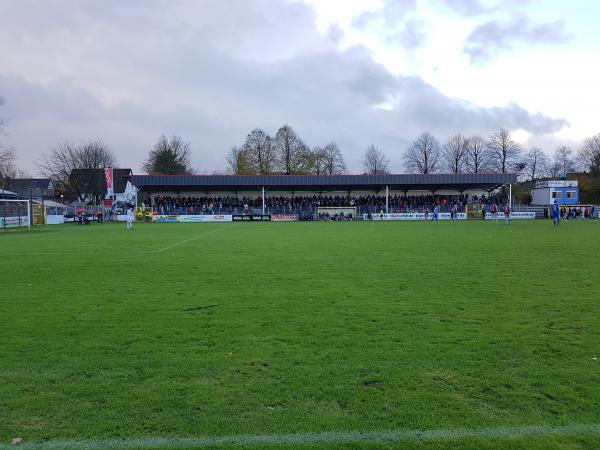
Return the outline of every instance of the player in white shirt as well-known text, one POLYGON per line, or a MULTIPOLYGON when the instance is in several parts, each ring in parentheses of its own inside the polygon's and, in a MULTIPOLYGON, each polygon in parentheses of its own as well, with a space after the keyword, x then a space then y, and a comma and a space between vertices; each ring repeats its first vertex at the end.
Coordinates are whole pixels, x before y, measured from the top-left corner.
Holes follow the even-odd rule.
POLYGON ((129 207, 127 210, 126 216, 127 224, 127 228, 128 230, 132 230, 133 229, 134 215, 134 211, 132 207, 129 207))

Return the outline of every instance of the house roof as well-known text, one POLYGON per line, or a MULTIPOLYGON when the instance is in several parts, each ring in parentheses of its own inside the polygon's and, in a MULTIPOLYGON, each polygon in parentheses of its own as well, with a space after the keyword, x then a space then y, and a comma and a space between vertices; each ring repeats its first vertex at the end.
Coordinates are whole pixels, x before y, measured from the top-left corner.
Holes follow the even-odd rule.
MULTIPOLYGON (((104 169, 73 169, 71 172, 70 178, 80 179, 85 178, 89 180, 94 180, 94 182, 101 186, 104 192, 106 189, 106 183, 104 169)), ((125 191, 127 181, 131 180, 132 173, 131 169, 125 168, 126 169, 117 168, 113 168, 113 188, 115 193, 121 193, 125 191)))
POLYGON ((47 178, 22 178, 20 179, 11 179, 7 184, 8 189, 13 191, 20 195, 29 195, 32 190, 36 191, 52 191, 54 188, 51 179, 47 178))

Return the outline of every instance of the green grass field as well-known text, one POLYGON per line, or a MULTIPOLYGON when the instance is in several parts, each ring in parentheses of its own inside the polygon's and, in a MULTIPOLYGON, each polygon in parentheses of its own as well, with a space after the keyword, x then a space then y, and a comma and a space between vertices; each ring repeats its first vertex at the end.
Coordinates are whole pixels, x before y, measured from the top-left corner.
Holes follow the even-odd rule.
POLYGON ((476 221, 465 223, 408 223, 404 222, 165 224, 142 224, 129 233, 123 224, 80 226, 72 224, 21 231, 0 231, 0 449, 11 448, 11 438, 23 437, 23 448, 185 448, 205 446, 336 448, 504 448, 567 449, 600 448, 600 222, 566 222, 557 230, 548 222, 515 221, 511 226, 476 221))

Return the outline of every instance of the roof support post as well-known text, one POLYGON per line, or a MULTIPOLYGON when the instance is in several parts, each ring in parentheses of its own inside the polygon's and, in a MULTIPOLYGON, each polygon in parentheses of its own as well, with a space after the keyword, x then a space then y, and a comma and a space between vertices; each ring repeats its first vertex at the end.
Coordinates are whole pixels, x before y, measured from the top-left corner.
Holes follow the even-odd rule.
POLYGON ((386 185, 386 214, 390 213, 389 212, 389 187, 390 186, 386 185))
POLYGON ((263 185, 262 187, 262 213, 264 216, 265 212, 265 189, 263 185))
POLYGON ((512 183, 509 183, 509 206, 511 213, 512 211, 512 183))

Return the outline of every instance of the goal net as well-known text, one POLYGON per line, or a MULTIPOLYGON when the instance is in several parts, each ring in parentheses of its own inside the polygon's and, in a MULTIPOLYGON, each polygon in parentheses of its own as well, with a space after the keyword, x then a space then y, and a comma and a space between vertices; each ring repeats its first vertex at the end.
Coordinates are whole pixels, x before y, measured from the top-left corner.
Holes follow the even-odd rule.
POLYGON ((24 227, 31 228, 31 200, 0 199, 0 229, 24 227))

